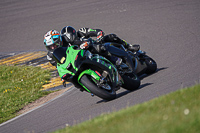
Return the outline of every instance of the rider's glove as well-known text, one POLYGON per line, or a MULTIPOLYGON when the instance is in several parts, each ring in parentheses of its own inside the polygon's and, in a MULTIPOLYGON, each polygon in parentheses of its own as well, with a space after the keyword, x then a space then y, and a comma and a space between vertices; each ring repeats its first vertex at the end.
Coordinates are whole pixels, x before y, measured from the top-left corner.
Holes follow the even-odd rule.
POLYGON ((102 38, 103 40, 104 33, 101 31, 100 30, 97 34, 97 38, 96 42, 101 42, 102 38))
POLYGON ((89 48, 89 43, 91 42, 87 41, 89 42, 85 41, 87 42, 83 42, 80 46, 81 49, 85 49, 89 48))

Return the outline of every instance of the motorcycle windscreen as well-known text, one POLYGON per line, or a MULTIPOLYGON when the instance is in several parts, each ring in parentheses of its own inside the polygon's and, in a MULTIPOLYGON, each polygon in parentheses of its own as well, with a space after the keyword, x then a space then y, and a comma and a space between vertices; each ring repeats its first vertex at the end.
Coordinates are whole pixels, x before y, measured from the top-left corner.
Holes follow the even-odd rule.
POLYGON ((67 47, 60 47, 56 49, 55 49, 53 53, 53 57, 56 62, 60 64, 64 64, 66 60, 66 53, 67 47))

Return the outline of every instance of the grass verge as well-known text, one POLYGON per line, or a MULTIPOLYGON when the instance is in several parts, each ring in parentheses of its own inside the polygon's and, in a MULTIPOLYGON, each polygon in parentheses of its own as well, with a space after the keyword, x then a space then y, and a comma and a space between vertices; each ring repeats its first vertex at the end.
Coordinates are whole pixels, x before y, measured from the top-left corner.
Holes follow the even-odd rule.
POLYGON ((45 95, 49 94, 50 92, 39 91, 42 87, 42 85, 48 83, 49 80, 51 76, 50 77, 50 72, 39 67, 27 66, 11 66, 1 65, 0 68, 0 123, 2 123, 16 116, 18 111, 28 104, 45 95))
POLYGON ((179 90, 175 92, 169 94, 138 105, 112 113, 108 114, 104 114, 98 117, 88 121, 82 123, 72 127, 68 127, 57 131, 54 133, 93 133, 93 132, 97 133, 101 133, 105 132, 110 133, 135 133, 133 132, 142 133, 172 133, 184 133, 182 132, 189 133, 195 133, 200 132, 200 115, 199 111, 200 107, 200 85, 196 85, 196 86, 179 90))

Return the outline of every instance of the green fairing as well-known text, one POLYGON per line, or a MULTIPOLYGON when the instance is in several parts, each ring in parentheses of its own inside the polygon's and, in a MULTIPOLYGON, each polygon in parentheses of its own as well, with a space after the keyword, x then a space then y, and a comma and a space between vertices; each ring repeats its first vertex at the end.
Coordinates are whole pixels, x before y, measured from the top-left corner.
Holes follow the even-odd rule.
POLYGON ((80 83, 80 80, 82 76, 86 74, 92 76, 94 79, 99 80, 100 80, 100 78, 93 70, 89 69, 88 69, 84 71, 78 76, 78 83, 82 85, 88 92, 90 92, 84 85, 80 83))
MULTIPOLYGON (((107 67, 109 67, 110 70, 112 67, 107 65, 106 61, 107 62, 111 65, 112 65, 114 69, 115 68, 110 61, 103 57, 98 55, 95 56, 91 59, 96 59, 97 61, 98 62, 107 67)), ((116 68, 115 71, 117 71, 116 68)))
MULTIPOLYGON (((73 47, 74 46, 70 47, 69 47, 66 52, 66 58, 68 59, 66 59, 64 64, 61 64, 57 63, 57 69, 60 77, 63 78, 61 77, 68 73, 74 76, 76 74, 66 69, 69 64, 71 63, 72 66, 77 72, 78 70, 79 69, 75 67, 75 62, 74 64, 77 54, 78 56, 79 51, 82 57, 84 54, 84 50, 78 49, 80 50, 74 50, 73 47)), ((100 78, 93 70, 89 69, 88 69, 84 71, 79 75, 78 79, 78 83, 82 86, 89 92, 90 92, 84 85, 79 82, 81 78, 84 74, 91 75, 94 79, 99 80, 100 80, 100 78)))
POLYGON ((66 69, 69 64, 71 63, 72 67, 77 71, 78 71, 78 68, 75 67, 75 62, 74 64, 77 55, 81 50, 81 55, 83 55, 83 51, 82 53, 81 49, 77 50, 74 50, 73 47, 69 47, 66 52, 67 58, 67 59, 64 64, 61 64, 57 63, 57 69, 60 77, 61 77, 67 73, 68 73, 74 76, 75 74, 72 72, 66 69))
POLYGON ((62 76, 63 76, 67 73, 72 74, 70 75, 75 75, 75 74, 65 68, 69 65, 64 64, 60 66, 58 65, 57 64, 57 69, 60 77, 62 78, 62 76))
MULTIPOLYGON (((114 76, 115 74, 117 78, 116 81, 114 77, 113 75, 113 83, 114 82, 118 83, 118 74, 117 70, 111 62, 105 58, 101 56, 97 55, 95 56, 91 59, 96 59, 97 61, 98 62, 107 67, 111 70, 111 72, 111 74, 112 72, 114 76), (109 65, 106 63, 107 61, 109 64, 109 65), (112 71, 113 70, 114 68, 114 71, 112 71)), ((122 82, 123 84, 123 79, 122 82)))

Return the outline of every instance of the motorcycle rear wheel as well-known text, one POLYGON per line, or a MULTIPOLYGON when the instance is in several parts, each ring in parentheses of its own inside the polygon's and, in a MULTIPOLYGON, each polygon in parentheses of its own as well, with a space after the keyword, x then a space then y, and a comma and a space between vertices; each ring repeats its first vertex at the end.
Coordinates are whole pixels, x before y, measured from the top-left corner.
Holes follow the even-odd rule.
POLYGON ((81 79, 80 80, 80 81, 86 88, 90 90, 91 93, 105 100, 109 100, 108 101, 112 100, 116 98, 116 93, 114 89, 112 87, 110 91, 106 90, 102 88, 97 87, 97 85, 86 76, 88 75, 83 75, 81 79))

